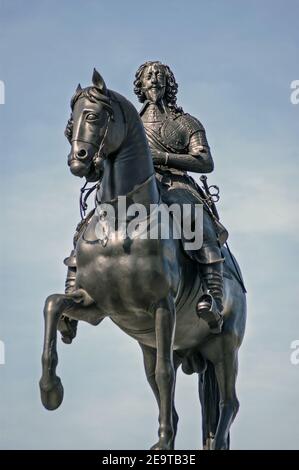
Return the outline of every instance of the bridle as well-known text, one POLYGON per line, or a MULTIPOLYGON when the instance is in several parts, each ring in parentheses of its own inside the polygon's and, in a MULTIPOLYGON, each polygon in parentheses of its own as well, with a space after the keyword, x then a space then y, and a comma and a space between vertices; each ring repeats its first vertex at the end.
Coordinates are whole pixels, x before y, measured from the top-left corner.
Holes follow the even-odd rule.
POLYGON ((110 122, 113 118, 112 114, 106 109, 104 110, 108 113, 108 118, 102 141, 101 142, 98 150, 95 154, 93 158, 93 162, 96 168, 97 168, 98 165, 100 160, 102 159, 102 160, 106 159, 106 155, 103 151, 104 146, 105 144, 105 140, 107 136, 110 122))
MULTIPOLYGON (((97 171, 99 167, 101 160, 105 160, 107 157, 103 150, 108 133, 109 127, 110 122, 114 120, 113 116, 113 112, 105 108, 105 110, 108 116, 107 122, 103 137, 99 146, 98 150, 95 154, 92 160, 96 170, 97 171)), ((87 208, 88 210, 87 200, 94 190, 99 187, 99 181, 91 187, 87 187, 88 182, 87 180, 80 190, 79 205, 81 220, 85 219, 87 208)))

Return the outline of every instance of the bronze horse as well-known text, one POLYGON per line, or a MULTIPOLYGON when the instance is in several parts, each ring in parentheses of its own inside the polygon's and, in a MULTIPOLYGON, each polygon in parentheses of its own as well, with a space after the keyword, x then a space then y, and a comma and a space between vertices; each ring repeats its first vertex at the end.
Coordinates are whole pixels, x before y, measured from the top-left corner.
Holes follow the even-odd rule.
MULTIPOLYGON (((174 405, 174 397, 176 373, 180 364, 186 373, 199 373, 199 392, 202 408, 203 446, 207 449, 229 449, 229 430, 239 408, 235 387, 237 373, 238 351, 244 335, 246 316, 246 296, 236 273, 236 261, 228 255, 227 249, 223 247, 224 265, 224 323, 222 332, 217 335, 211 333, 207 323, 196 315, 196 303, 202 292, 197 266, 184 252, 181 241, 172 237, 168 239, 144 239, 137 237, 129 240, 123 236, 107 238, 104 243, 96 228, 105 223, 105 215, 101 210, 94 213, 78 241, 76 250, 77 264, 76 289, 71 294, 53 294, 46 299, 44 308, 45 332, 42 360, 43 373, 40 381, 41 399, 44 406, 50 410, 58 409, 63 399, 63 389, 60 379, 56 374, 58 359, 56 347, 58 323, 62 315, 97 325, 107 316, 125 332, 138 341, 143 353, 146 376, 159 406, 159 440, 151 449, 158 450, 173 449, 177 429, 178 417, 174 405)), ((99 73, 94 70, 92 86, 82 89, 78 88, 72 101, 72 145, 68 161, 72 174, 92 180, 100 163, 102 178, 96 204, 109 203, 113 205, 119 196, 125 196, 128 203, 140 203, 147 207, 151 204, 159 204, 160 196, 158 184, 154 176, 154 167, 141 120, 134 106, 121 95, 108 89, 99 73)))

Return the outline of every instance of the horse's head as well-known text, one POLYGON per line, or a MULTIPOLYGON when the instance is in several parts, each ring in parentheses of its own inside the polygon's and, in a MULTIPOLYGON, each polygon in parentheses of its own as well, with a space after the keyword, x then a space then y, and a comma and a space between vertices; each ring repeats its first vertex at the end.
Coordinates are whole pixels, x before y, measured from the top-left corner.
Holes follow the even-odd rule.
POLYGON ((111 136, 112 121, 114 120, 114 114, 115 110, 110 98, 107 88, 103 79, 99 73, 94 69, 92 80, 92 85, 83 89, 78 85, 77 89, 71 101, 72 114, 67 126, 65 133, 71 144, 71 151, 68 157, 68 164, 72 173, 77 176, 92 179, 97 179, 103 159, 110 153, 114 151, 120 143, 121 134, 111 136))

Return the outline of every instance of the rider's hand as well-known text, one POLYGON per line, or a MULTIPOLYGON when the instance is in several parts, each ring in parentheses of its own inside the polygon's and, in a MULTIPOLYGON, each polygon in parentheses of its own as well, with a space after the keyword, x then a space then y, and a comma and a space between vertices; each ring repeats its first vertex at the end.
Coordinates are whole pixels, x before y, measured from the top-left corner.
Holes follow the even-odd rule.
POLYGON ((167 159, 166 156, 166 152, 164 152, 156 150, 151 149, 151 153, 153 158, 153 161, 154 165, 165 165, 167 159))

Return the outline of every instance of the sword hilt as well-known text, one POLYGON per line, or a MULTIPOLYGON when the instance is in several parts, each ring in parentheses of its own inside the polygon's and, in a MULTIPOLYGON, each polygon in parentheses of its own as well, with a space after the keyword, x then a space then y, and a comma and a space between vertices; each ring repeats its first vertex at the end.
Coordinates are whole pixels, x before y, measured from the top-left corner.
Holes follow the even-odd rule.
POLYGON ((203 183, 203 187, 207 196, 208 202, 210 205, 212 211, 218 220, 219 220, 219 216, 215 203, 219 201, 220 196, 219 195, 219 187, 215 185, 211 185, 209 186, 207 182, 207 176, 203 174, 200 178, 201 182, 203 183), (215 190, 212 194, 211 189, 212 188, 215 190))

